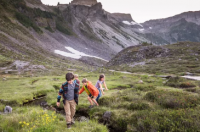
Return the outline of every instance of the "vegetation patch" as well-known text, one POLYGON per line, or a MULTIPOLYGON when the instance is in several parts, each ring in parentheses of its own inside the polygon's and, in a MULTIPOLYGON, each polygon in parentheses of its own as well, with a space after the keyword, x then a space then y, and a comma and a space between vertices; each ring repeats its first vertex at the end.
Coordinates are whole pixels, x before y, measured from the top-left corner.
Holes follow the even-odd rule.
POLYGON ((61 22, 62 21, 57 20, 56 23, 56 29, 63 33, 67 35, 72 35, 71 31, 70 30, 66 25, 61 22))
POLYGON ((192 82, 180 77, 171 77, 166 83, 165 85, 172 87, 179 88, 192 88, 197 86, 192 82))
POLYGON ((164 107, 165 108, 177 109, 182 108, 189 108, 197 106, 199 103, 199 96, 197 95, 190 94, 185 92, 177 91, 161 90, 157 90, 155 91, 149 92, 145 95, 145 99, 150 101, 155 102, 164 107))
POLYGON ((153 85, 143 84, 137 84, 136 86, 135 84, 135 89, 141 91, 151 91, 156 89, 157 88, 153 85))
POLYGON ((162 131, 181 132, 194 132, 199 131, 200 127, 200 113, 199 108, 197 109, 190 109, 170 110, 160 110, 152 111, 144 110, 146 111, 141 111, 133 115, 130 121, 131 122, 130 127, 129 129, 141 132, 150 132, 157 131, 164 132, 162 131))
POLYGON ((21 13, 16 12, 15 17, 16 15, 17 20, 23 25, 28 28, 31 27, 38 33, 43 33, 43 32, 30 18, 25 15, 24 15, 21 13))

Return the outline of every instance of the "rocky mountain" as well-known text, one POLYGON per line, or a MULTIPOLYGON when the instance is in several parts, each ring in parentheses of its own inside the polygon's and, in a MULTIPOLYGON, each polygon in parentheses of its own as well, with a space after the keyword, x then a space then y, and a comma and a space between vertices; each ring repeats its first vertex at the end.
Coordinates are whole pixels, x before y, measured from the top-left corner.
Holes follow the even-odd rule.
POLYGON ((74 0, 70 3, 76 5, 82 5, 91 6, 97 4, 97 0, 74 0))
POLYGON ((200 42, 200 11, 191 12, 190 10, 190 12, 186 12, 172 17, 162 19, 152 20, 142 23, 141 22, 141 27, 137 27, 136 30, 139 34, 143 36, 150 41, 155 44, 170 44, 182 41, 189 41, 196 42, 200 42))
MULTIPOLYGON (((104 10, 101 3, 99 3, 95 0, 86 0, 82 1, 78 0, 74 0, 68 4, 59 4, 56 6, 51 6, 45 5, 39 0, 1 0, 0 3, 0 41, 0 46, 7 50, 11 50, 14 56, 20 55, 18 59, 23 60, 23 58, 30 57, 30 54, 37 59, 39 54, 44 57, 48 54, 49 58, 51 56, 62 58, 65 57, 66 60, 76 59, 78 61, 85 61, 88 57, 93 61, 89 64, 97 64, 94 60, 100 61, 100 65, 104 60, 104 63, 120 51, 126 47, 132 46, 148 40, 141 36, 141 37, 119 20, 130 19, 130 15, 122 14, 118 15, 109 13, 104 10)), ((11 57, 5 51, 7 57, 11 57)))
POLYGON ((192 42, 179 42, 179 43, 168 45, 157 46, 146 43, 141 44, 143 45, 133 46, 125 49, 120 52, 112 59, 110 61, 107 65, 108 68, 111 69, 122 71, 139 72, 145 73, 162 74, 166 74, 173 73, 175 74, 180 73, 178 74, 191 73, 200 74, 200 43, 192 42))

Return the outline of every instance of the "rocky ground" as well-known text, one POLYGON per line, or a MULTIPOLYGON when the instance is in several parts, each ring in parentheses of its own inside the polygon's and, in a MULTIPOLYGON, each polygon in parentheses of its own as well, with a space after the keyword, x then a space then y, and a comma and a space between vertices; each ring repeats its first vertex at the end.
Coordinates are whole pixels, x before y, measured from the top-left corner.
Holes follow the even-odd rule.
POLYGON ((170 45, 160 46, 151 45, 146 43, 140 46, 134 46, 126 49, 122 51, 111 60, 107 65, 110 69, 121 70, 119 71, 140 72, 146 73, 163 74, 175 74, 184 75, 188 73, 199 74, 199 52, 199 48, 200 44, 199 43, 187 42, 181 42, 179 43, 170 45))

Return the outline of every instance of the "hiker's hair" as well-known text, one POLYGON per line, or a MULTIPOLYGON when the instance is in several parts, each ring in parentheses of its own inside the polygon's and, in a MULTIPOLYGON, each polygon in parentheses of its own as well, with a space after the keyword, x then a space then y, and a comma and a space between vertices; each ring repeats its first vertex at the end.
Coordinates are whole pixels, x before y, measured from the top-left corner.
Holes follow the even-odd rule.
POLYGON ((99 77, 99 81, 101 81, 101 79, 105 77, 104 73, 103 75, 102 73, 99 77))
POLYGON ((82 80, 82 83, 87 83, 88 80, 85 78, 82 80))
POLYGON ((78 74, 74 74, 74 78, 78 78, 79 77, 78 74))
POLYGON ((74 77, 73 73, 67 73, 66 76, 66 80, 69 81, 73 80, 74 78, 74 77))

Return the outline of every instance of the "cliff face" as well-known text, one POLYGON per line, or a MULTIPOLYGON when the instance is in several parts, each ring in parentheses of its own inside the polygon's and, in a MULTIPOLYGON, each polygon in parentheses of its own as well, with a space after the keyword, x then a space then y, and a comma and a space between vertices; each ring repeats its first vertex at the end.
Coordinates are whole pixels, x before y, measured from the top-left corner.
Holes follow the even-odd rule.
POLYGON ((97 0, 74 0, 70 3, 76 5, 87 5, 91 6, 97 4, 97 0))
MULTIPOLYGON (((3 47, 9 50, 13 50, 13 55, 19 54, 24 56, 28 55, 34 58, 39 58, 35 55, 50 56, 55 56, 59 58, 63 58, 63 56, 68 56, 64 59, 71 61, 71 58, 75 56, 75 57, 79 58, 73 54, 69 56, 70 51, 66 47, 72 48, 79 52, 82 52, 86 54, 91 56, 95 56, 101 60, 103 59, 108 60, 112 58, 113 56, 126 47, 136 45, 144 41, 149 41, 144 38, 139 36, 130 28, 123 25, 116 19, 112 17, 110 13, 106 12, 102 7, 101 3, 97 3, 93 5, 89 6, 83 5, 87 3, 79 4, 69 4, 54 6, 50 6, 42 4, 40 0, 9 0, 11 1, 1 0, 4 2, 0 2, 0 31, 0 48, 3 47)), ((94 59, 87 59, 87 55, 84 59, 80 57, 81 61, 90 60, 86 63, 97 64, 94 59)), ((120 19, 126 19, 131 20, 129 15, 128 17, 120 19)), ((17 58, 20 60, 22 58, 17 58)))
POLYGON ((141 24, 143 27, 136 28, 136 30, 139 34, 143 36, 150 41, 155 44, 170 44, 175 43, 181 41, 185 41, 200 42, 200 11, 195 11, 197 12, 187 12, 177 15, 167 18, 163 19, 159 19, 153 20, 148 21, 141 24))
POLYGON ((125 21, 129 21, 129 22, 133 21, 131 14, 117 13, 112 13, 112 16, 119 21, 122 21, 120 22, 125 21))

